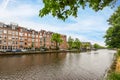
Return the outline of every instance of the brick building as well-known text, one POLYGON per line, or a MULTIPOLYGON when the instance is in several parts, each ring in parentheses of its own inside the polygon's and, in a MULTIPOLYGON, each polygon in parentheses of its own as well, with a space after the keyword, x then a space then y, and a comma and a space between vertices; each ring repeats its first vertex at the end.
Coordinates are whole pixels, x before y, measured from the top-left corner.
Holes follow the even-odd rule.
MULTIPOLYGON (((13 24, 13 23, 9 25, 5 24, 0 22, 0 50, 9 49, 27 49, 32 47, 35 48, 46 47, 50 49, 50 48, 54 48, 55 47, 55 43, 50 41, 52 40, 51 39, 53 32, 43 30, 39 31, 34 31, 36 30, 29 29, 22 27, 18 26, 17 24, 13 24)), ((67 47, 66 35, 61 35, 62 40, 63 38, 63 43, 60 44, 60 48, 62 49, 66 49, 67 47)))

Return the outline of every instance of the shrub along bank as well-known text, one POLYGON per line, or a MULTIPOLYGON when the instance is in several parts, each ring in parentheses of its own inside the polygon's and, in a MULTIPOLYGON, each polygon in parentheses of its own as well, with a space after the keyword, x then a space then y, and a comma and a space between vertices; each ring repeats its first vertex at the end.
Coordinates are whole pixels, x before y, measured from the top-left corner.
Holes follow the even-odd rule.
POLYGON ((112 66, 111 65, 111 69, 108 74, 107 80, 120 80, 120 49, 117 50, 116 58, 112 66))

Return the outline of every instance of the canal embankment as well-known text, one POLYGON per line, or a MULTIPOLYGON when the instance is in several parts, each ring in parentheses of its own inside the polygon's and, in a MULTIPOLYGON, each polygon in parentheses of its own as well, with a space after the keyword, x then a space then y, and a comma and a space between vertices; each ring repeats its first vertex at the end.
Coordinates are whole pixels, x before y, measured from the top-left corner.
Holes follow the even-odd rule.
POLYGON ((5 55, 23 55, 26 54, 24 55, 29 54, 39 54, 52 53, 60 53, 73 52, 80 52, 80 50, 52 50, 48 51, 31 51, 19 52, 0 52, 0 56, 5 55))

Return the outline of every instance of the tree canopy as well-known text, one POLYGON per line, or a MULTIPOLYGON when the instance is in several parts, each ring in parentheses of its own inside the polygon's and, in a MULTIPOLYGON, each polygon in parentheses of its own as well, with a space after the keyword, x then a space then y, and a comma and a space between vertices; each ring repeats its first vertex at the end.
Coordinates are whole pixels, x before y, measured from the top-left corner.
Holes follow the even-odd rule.
POLYGON ((120 48, 120 7, 118 7, 118 8, 109 19, 108 21, 111 27, 108 27, 110 28, 106 31, 106 35, 104 36, 105 38, 106 45, 111 48, 120 48))
POLYGON ((53 17, 57 17, 59 19, 65 20, 70 16, 78 17, 77 16, 78 9, 82 7, 83 9, 87 6, 88 6, 94 10, 97 11, 102 10, 104 7, 109 6, 114 6, 114 3, 118 0, 43 0, 44 6, 39 12, 39 16, 42 17, 48 15, 50 13, 51 13, 53 17))
POLYGON ((74 39, 72 37, 71 39, 71 35, 68 39, 69 50, 70 48, 71 50, 73 45, 74 39))
POLYGON ((77 37, 74 41, 73 47, 80 50, 81 44, 80 40, 79 40, 77 37))
POLYGON ((114 26, 115 25, 120 25, 120 5, 117 9, 109 19, 108 21, 110 25, 114 26))
POLYGON ((68 43, 69 49, 78 49, 79 50, 81 46, 81 43, 79 39, 77 38, 75 38, 75 40, 70 36, 68 39, 68 43))
POLYGON ((82 42, 81 45, 84 50, 88 50, 91 49, 91 43, 89 42, 82 42))
POLYGON ((59 45, 63 40, 61 38, 60 34, 56 33, 53 33, 52 36, 51 41, 55 42, 56 46, 56 49, 59 49, 59 45))
POLYGON ((96 43, 92 46, 96 49, 97 49, 106 48, 96 43))

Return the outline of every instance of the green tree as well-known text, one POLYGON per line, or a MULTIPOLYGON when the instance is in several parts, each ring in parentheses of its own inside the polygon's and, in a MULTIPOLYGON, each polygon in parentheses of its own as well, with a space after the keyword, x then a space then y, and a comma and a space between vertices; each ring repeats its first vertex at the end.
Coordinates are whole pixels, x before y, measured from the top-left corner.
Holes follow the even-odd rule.
POLYGON ((114 3, 118 0, 43 0, 44 6, 40 11, 39 14, 40 17, 42 17, 49 14, 50 13, 51 13, 53 17, 58 17, 56 18, 64 20, 66 19, 70 16, 72 16, 77 17, 77 13, 79 8, 82 7, 84 10, 85 6, 89 6, 91 8, 96 11, 101 10, 105 7, 108 6, 114 6, 114 3))
POLYGON ((99 49, 104 48, 104 47, 96 43, 92 46, 96 49, 99 49))
POLYGON ((34 42, 32 42, 31 47, 32 48, 34 48, 34 42))
POLYGON ((87 43, 84 45, 87 50, 87 47, 89 47, 89 44, 87 43))
POLYGON ((73 44, 74 40, 75 39, 71 38, 71 35, 68 39, 68 43, 69 49, 72 49, 73 44))
POLYGON ((55 42, 56 46, 57 51, 59 48, 60 43, 63 41, 61 38, 60 34, 56 33, 53 33, 52 36, 51 41, 55 42))
POLYGON ((92 46, 96 49, 100 48, 98 47, 100 46, 96 43, 92 46))
POLYGON ((120 25, 120 21, 119 23, 120 19, 120 5, 117 9, 109 19, 108 21, 110 25, 114 26, 115 25, 120 25))
POLYGON ((120 48, 120 7, 118 7, 118 8, 109 19, 108 21, 111 26, 112 27, 108 27, 110 28, 106 31, 106 35, 104 36, 105 40, 107 46, 111 48, 120 48))
POLYGON ((44 46, 42 47, 46 48, 46 37, 43 37, 44 46))
POLYGON ((80 49, 81 43, 79 39, 77 37, 74 42, 74 48, 79 49, 80 49))

